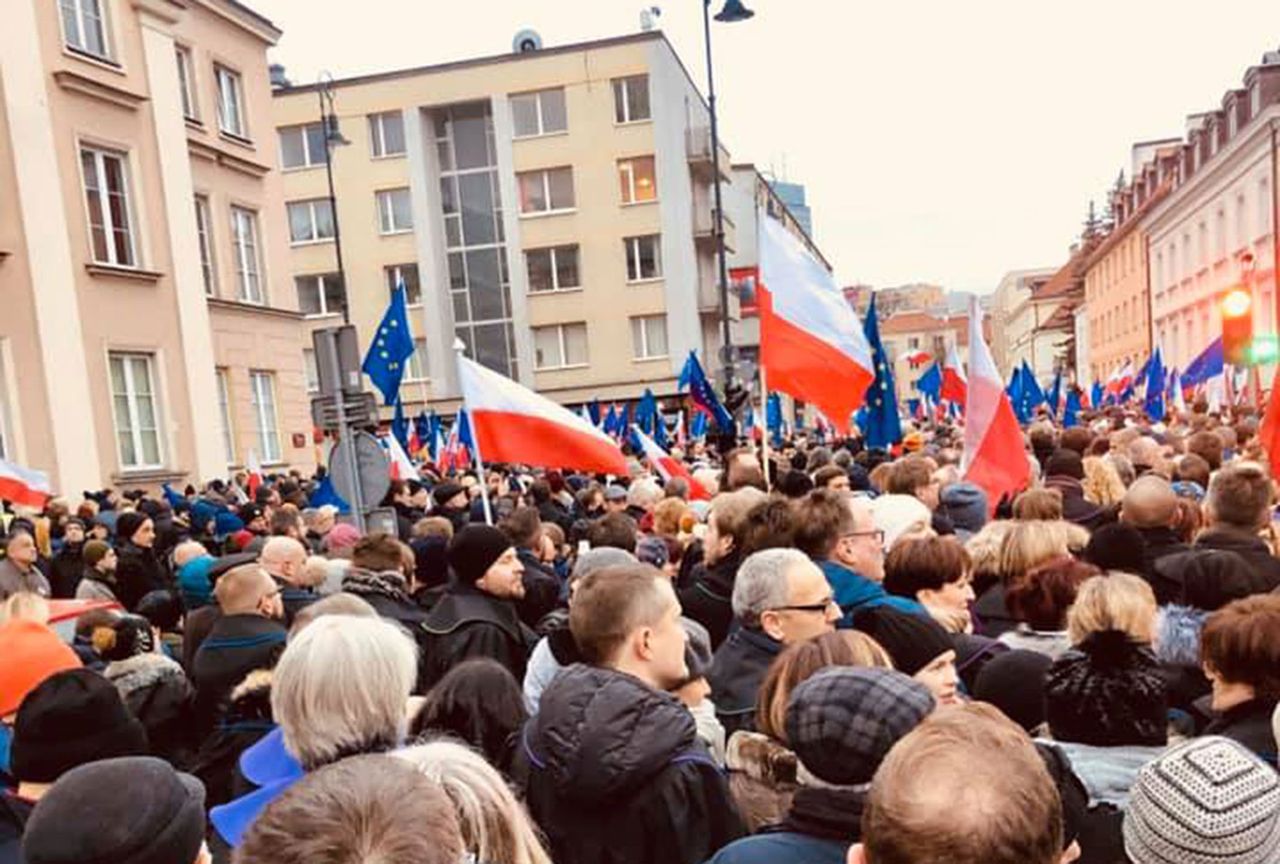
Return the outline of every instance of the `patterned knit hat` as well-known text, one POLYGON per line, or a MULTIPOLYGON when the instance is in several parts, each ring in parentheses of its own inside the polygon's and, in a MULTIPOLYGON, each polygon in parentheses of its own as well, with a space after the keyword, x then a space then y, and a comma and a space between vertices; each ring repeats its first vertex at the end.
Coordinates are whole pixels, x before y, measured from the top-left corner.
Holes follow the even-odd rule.
POLYGON ((1150 648, 1130 641, 1126 633, 1118 631, 1093 633, 1074 649, 1066 652, 1052 665, 1045 680, 1047 718, 1052 736, 1057 740, 1098 746, 1165 745, 1167 737, 1167 684, 1158 660, 1150 648))
POLYGON ((1135 782, 1123 823, 1124 850, 1133 864, 1267 864, 1280 860, 1280 776, 1233 740, 1211 736, 1190 740, 1143 767, 1135 782))

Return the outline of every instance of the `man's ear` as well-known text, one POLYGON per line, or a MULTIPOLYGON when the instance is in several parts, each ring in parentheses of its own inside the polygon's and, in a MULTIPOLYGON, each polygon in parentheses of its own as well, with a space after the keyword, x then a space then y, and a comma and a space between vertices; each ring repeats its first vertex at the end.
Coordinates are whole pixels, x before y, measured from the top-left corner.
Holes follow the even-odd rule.
POLYGON ((869 864, 863 844, 859 843, 855 843, 850 846, 847 853, 847 864, 869 864))

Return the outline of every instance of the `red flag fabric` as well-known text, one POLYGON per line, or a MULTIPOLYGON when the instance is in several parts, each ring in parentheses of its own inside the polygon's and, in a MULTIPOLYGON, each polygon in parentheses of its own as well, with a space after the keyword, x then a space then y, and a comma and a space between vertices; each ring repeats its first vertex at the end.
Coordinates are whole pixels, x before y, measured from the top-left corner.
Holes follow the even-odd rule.
POLYGON ((1275 378, 1272 385, 1264 416, 1258 431, 1259 438, 1267 453, 1272 478, 1280 477, 1280 399, 1275 398, 1280 392, 1277 388, 1280 384, 1280 366, 1278 366, 1275 378))
MULTIPOLYGON (((987 492, 989 506, 993 512, 1002 496, 1015 494, 1030 484, 1031 474, 1022 432, 1001 379, 979 327, 970 327, 968 399, 966 405, 963 477, 987 492)), ((981 320, 975 297, 971 302, 971 321, 981 320)))
POLYGON ((695 500, 709 500, 711 497, 707 489, 693 477, 686 466, 666 452, 637 426, 633 425, 634 434, 641 444, 646 458, 654 469, 662 476, 665 483, 673 477, 681 477, 688 482, 690 489, 690 499, 695 500))
POLYGON ((42 508, 51 496, 51 490, 48 475, 44 472, 26 468, 0 458, 0 500, 35 508, 42 508))

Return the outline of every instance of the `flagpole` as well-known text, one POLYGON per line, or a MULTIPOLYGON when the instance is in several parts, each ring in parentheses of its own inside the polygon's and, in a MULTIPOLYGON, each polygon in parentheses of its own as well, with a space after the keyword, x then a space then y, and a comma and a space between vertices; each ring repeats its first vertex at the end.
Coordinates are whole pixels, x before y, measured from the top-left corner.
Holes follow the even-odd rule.
POLYGON ((768 404, 769 393, 767 387, 766 368, 762 363, 759 367, 759 373, 761 389, 762 407, 765 417, 765 429, 762 438, 762 463, 765 480, 766 488, 771 488, 772 484, 770 474, 770 438, 768 404))
MULTIPOLYGON (((490 526, 494 525, 487 484, 487 478, 477 434, 473 428, 471 438, 475 455, 485 521, 490 526)), ((456 364, 460 382, 462 377, 462 360, 465 355, 465 343, 460 339, 455 338, 453 346, 455 352, 456 364)), ((455 423, 461 423, 461 408, 455 423)), ((465 397, 462 403, 465 407, 465 397)))

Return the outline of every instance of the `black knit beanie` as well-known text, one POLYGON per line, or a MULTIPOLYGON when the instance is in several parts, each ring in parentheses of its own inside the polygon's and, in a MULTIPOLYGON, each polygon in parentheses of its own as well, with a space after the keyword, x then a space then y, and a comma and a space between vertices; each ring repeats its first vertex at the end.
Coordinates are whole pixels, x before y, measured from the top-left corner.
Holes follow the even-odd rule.
POLYGON ((931 619, 921 615, 900 611, 889 606, 881 605, 856 613, 854 620, 854 628, 868 634, 887 651, 893 661, 895 669, 909 676, 914 675, 943 653, 955 648, 954 642, 942 627, 931 619))
POLYGON ((69 770, 83 764, 109 758, 148 754, 148 743, 144 727, 130 712, 113 684, 97 673, 86 669, 73 669, 50 676, 27 695, 17 713, 11 746, 11 771, 21 782, 52 783, 69 770))
POLYGON ((509 537, 496 527, 483 524, 469 524, 455 535, 448 548, 448 563, 459 583, 473 585, 482 578, 491 566, 513 545, 509 537))
POLYGON ((136 511, 123 511, 116 518, 116 539, 122 543, 129 541, 149 517, 136 511))
POLYGON ((973 694, 975 699, 992 704, 1026 731, 1033 732, 1046 720, 1045 679, 1052 662, 1046 654, 1027 650, 1011 650, 988 661, 977 676, 973 694))
POLYGON ((1121 631, 1105 631, 1088 636, 1080 645, 1061 656, 1050 668, 1045 685, 1047 720, 1054 740, 1099 746, 1164 745, 1167 740, 1167 704, 1166 681, 1156 656, 1149 648, 1131 640, 1121 631))

